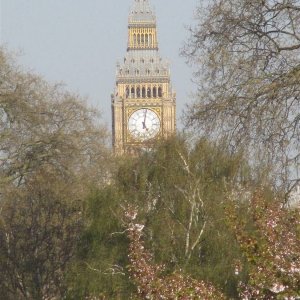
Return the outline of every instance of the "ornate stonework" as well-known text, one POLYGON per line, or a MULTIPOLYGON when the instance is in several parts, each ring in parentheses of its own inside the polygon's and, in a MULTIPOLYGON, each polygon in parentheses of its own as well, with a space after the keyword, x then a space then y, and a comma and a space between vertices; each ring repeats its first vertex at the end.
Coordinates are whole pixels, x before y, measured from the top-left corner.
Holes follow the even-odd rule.
POLYGON ((172 90, 170 79, 170 75, 169 64, 160 57, 158 49, 156 19, 148 0, 135 0, 129 16, 128 35, 128 45, 126 54, 123 63, 117 65, 116 88, 112 96, 112 102, 113 146, 116 154, 129 153, 133 152, 137 149, 151 147, 154 141, 158 139, 165 138, 175 133, 176 127, 176 95, 172 90))

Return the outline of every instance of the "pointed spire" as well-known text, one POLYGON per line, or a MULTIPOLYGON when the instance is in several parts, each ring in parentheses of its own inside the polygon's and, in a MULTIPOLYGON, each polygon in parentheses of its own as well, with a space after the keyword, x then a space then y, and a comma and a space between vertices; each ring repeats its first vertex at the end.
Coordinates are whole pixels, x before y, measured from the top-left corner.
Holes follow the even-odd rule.
POLYGON ((149 0, 134 0, 134 2, 130 12, 129 19, 129 23, 155 23, 156 21, 155 15, 153 11, 150 6, 149 0))

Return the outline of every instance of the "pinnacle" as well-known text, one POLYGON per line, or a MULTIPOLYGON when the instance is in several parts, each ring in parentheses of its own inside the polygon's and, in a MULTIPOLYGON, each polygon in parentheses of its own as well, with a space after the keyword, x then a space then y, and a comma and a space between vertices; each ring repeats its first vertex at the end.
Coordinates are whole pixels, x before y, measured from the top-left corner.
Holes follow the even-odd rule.
POLYGON ((153 11, 150 6, 149 0, 134 0, 134 2, 130 12, 129 21, 132 22, 155 22, 155 16, 153 11))

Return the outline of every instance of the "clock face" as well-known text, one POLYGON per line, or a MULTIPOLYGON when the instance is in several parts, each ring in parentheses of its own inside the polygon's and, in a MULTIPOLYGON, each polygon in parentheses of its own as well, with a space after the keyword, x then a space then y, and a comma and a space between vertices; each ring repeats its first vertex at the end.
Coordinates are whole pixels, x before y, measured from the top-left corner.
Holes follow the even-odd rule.
POLYGON ((159 133, 160 129, 160 120, 158 116, 153 110, 145 108, 134 111, 131 115, 128 122, 128 129, 132 137, 137 140, 141 141, 145 141, 153 138, 159 133))

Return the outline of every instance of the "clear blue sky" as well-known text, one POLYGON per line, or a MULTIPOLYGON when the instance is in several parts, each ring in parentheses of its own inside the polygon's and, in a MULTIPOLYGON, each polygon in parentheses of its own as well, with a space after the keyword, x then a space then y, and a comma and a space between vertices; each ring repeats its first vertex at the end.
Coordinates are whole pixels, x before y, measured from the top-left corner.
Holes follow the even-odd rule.
MULTIPOLYGON (((19 63, 41 75, 50 82, 63 82, 67 85, 67 89, 87 97, 88 102, 102 111, 104 120, 110 129, 111 123, 110 96, 115 84, 115 72, 117 60, 121 60, 125 54, 127 43, 127 18, 133 0, 0 0, 0 43, 10 50, 20 52, 19 63)), ((192 70, 185 63, 185 59, 179 56, 179 50, 188 36, 188 32, 185 26, 193 24, 193 16, 198 0, 151 0, 157 16, 159 41, 161 55, 169 60, 171 64, 173 86, 177 93, 177 115, 180 116, 185 104, 191 102, 189 95, 194 88, 191 82, 192 70)))

